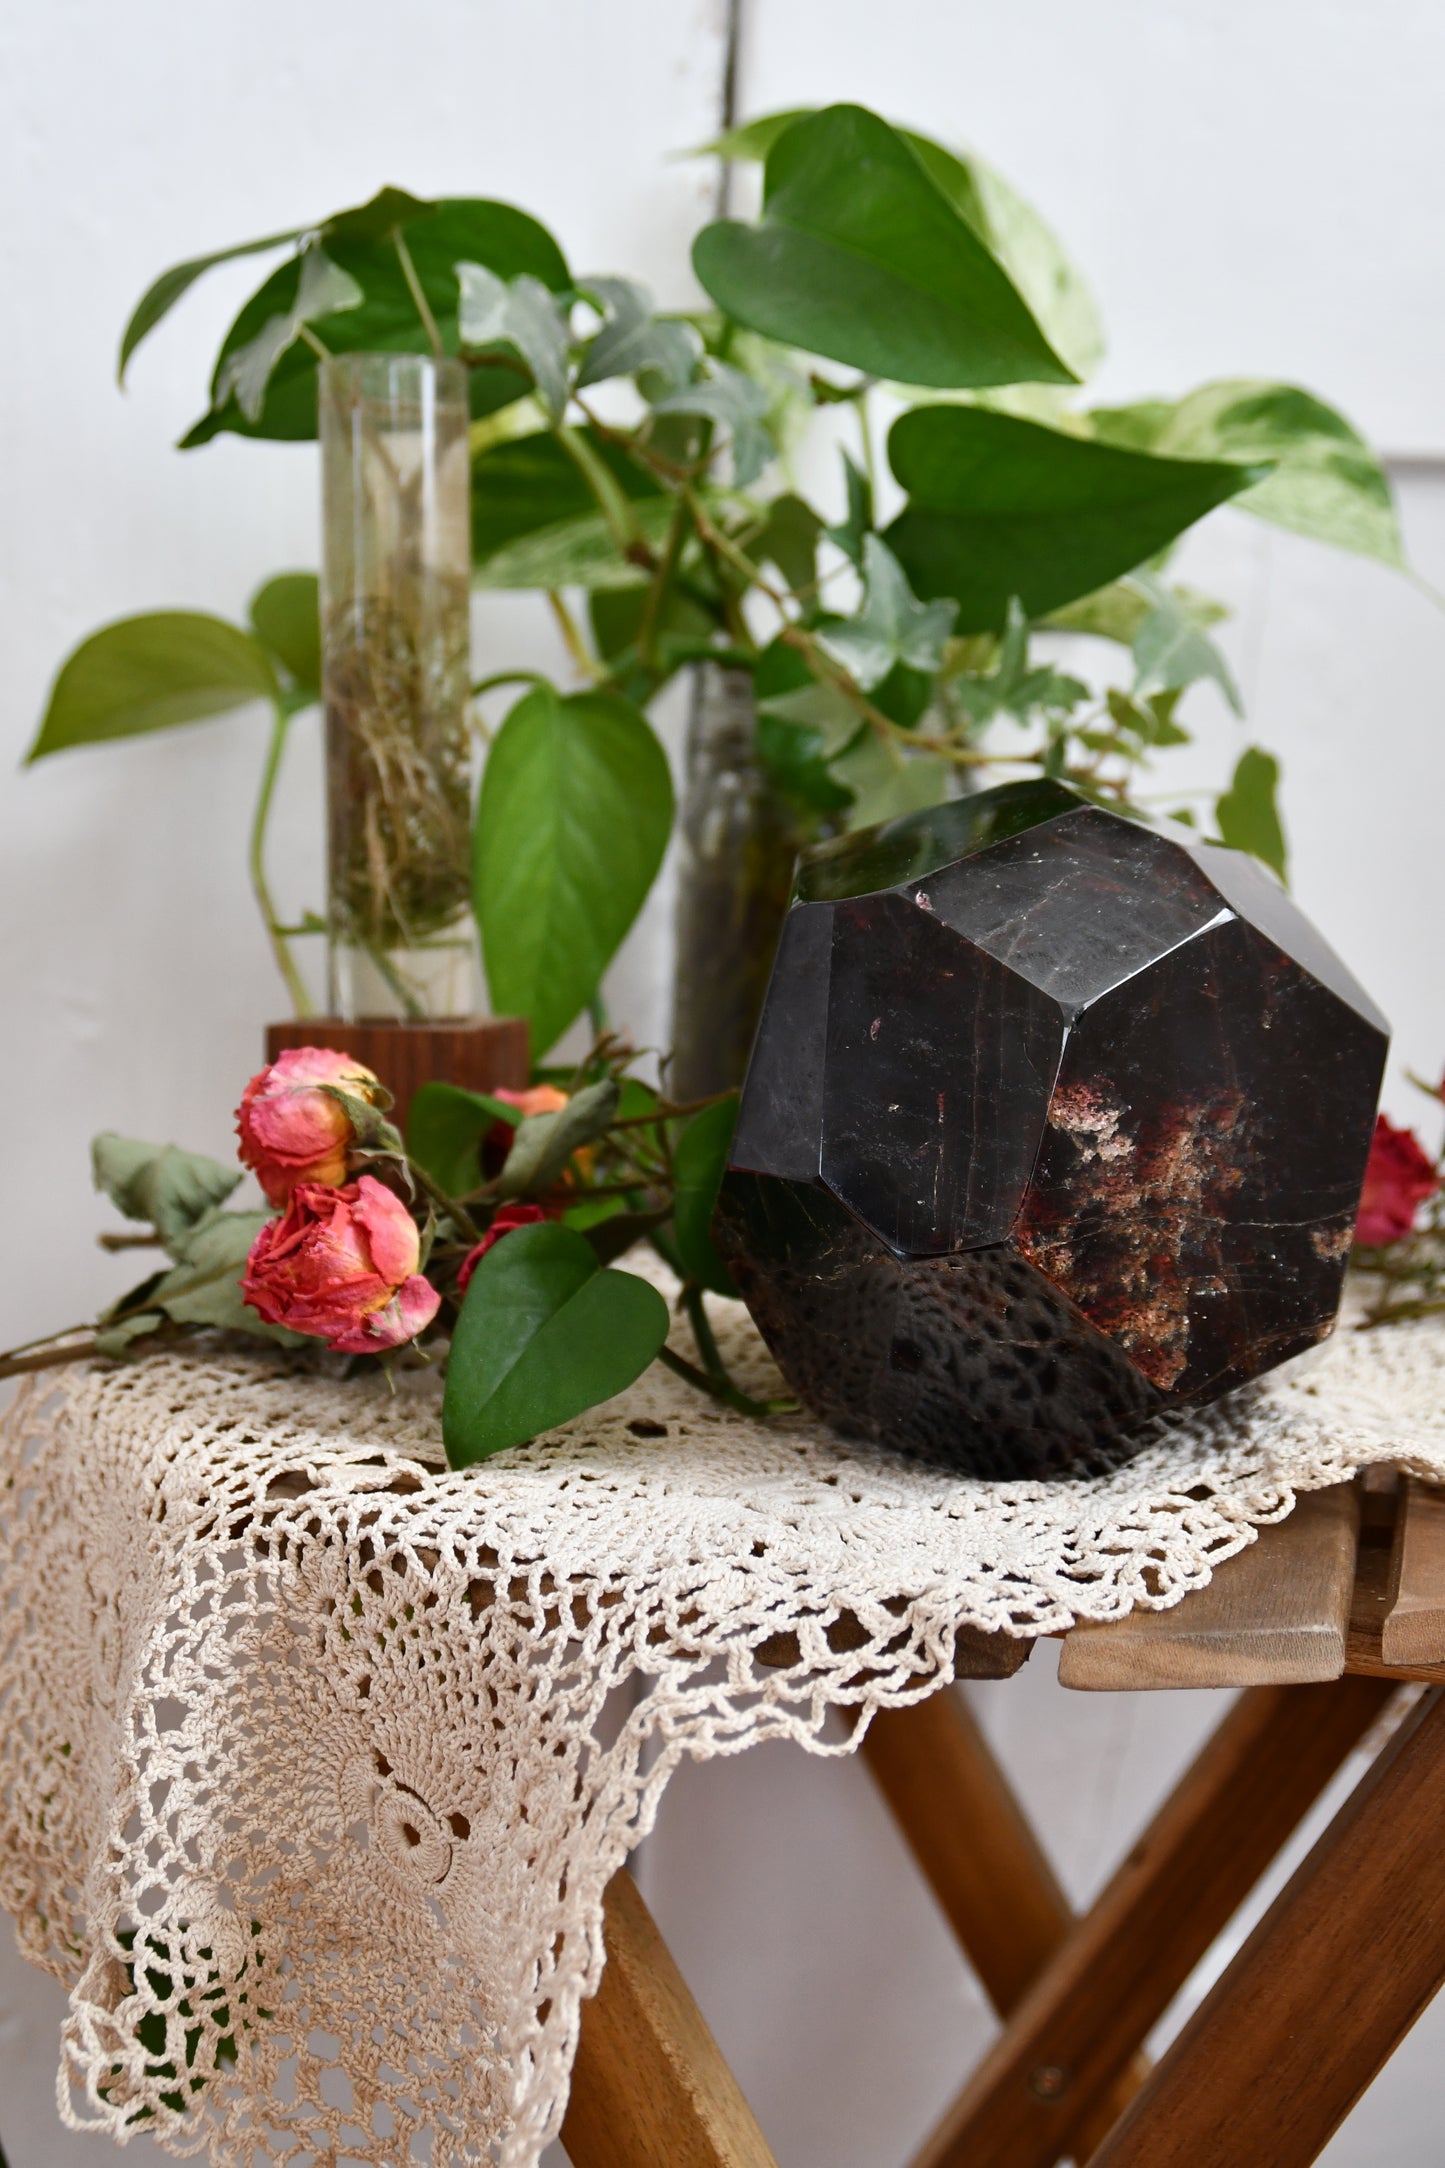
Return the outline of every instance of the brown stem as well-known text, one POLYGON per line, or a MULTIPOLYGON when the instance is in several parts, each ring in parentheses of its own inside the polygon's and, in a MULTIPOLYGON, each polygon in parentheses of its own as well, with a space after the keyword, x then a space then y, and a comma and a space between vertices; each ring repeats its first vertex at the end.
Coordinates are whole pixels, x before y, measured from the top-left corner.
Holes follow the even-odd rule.
POLYGON ((0 1356, 0 1378, 41 1371, 84 1359, 98 1352, 96 1340, 92 1339, 70 1347, 42 1349, 36 1353, 0 1356))

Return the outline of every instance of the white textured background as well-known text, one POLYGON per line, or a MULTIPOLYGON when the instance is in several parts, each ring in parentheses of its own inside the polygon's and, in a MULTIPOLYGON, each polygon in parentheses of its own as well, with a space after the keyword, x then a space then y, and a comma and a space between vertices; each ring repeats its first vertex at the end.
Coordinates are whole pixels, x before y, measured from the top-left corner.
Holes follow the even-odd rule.
MULTIPOLYGON (((578 267, 640 273, 671 303, 691 294, 686 247, 712 186, 708 170, 665 157, 713 131, 722 59, 721 0, 410 0, 53 1, 0 15, 0 289, 7 299, 0 595, 0 867, 6 1230, 0 1261, 0 1345, 88 1314, 122 1269, 93 1253, 85 1145, 102 1125, 227 1151, 229 1110, 280 1000, 243 878, 262 719, 255 714, 17 772, 58 660, 97 623, 145 607, 194 606, 237 615, 264 576, 316 561, 314 452, 222 440, 192 455, 168 447, 202 405, 206 365, 255 266, 216 273, 141 352, 124 398, 113 387, 114 343, 131 303, 162 264, 365 197, 384 179, 424 192, 498 193, 547 220, 578 267)), ((981 149, 1045 209, 1092 276, 1112 335, 1108 396, 1176 391, 1215 374, 1278 374, 1331 397, 1392 456, 1414 563, 1445 588, 1445 304, 1440 219, 1445 131, 1445 14, 1429 0, 1367 10, 1343 0, 1092 1, 748 0, 740 110, 849 97, 981 149)), ((906 2158, 989 2033, 985 2011, 859 1769, 772 1748, 680 1776, 642 1868, 648 1892, 785 2168, 873 2168, 906 2158)), ((1188 544, 1181 570, 1236 606, 1226 637, 1258 737, 1284 754, 1297 893, 1394 1016, 1400 1056, 1432 1073, 1445 1061, 1445 980, 1438 963, 1445 616, 1401 579, 1223 512, 1188 544)), ((1088 1697, 1059 1694, 1046 1647, 1018 1680, 976 1698, 1076 1898, 1087 1899, 1219 1710, 1207 1695, 1088 1697)), ((16 1959, 0 1937, 0 2134, 12 2168, 71 2168, 106 2151, 57 2127, 49 2101, 59 1995, 16 1959)), ((1433 2064, 1445 2035, 1439 2013, 1424 2022, 1328 2151, 1329 2168, 1434 2168, 1440 2156, 1433 2064)), ((320 900, 319 763, 303 741, 274 834, 279 888, 288 907, 320 900)), ((614 976, 613 1011, 653 1040, 662 1032, 667 900, 659 895, 614 976)), ((479 668, 558 663, 547 622, 530 603, 491 598, 477 612, 479 668)), ((1200 758, 1222 775, 1243 739, 1221 713, 1200 758)))

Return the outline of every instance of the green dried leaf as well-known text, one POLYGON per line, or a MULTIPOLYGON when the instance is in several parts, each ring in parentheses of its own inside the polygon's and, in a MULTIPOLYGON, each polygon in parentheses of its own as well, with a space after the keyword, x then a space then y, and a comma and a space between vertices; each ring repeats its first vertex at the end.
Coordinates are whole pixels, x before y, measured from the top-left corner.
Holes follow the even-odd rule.
POLYGON ((190 1231, 234 1192, 243 1178, 241 1169, 171 1146, 158 1146, 102 1132, 91 1144, 94 1186, 105 1193, 125 1216, 154 1226, 173 1256, 190 1231))
POLYGON ((524 1118, 519 1125, 498 1182, 498 1194, 503 1197, 543 1196, 560 1180, 574 1151, 601 1138, 616 1118, 621 1090, 615 1081, 608 1079, 575 1093, 565 1107, 549 1113, 524 1118))

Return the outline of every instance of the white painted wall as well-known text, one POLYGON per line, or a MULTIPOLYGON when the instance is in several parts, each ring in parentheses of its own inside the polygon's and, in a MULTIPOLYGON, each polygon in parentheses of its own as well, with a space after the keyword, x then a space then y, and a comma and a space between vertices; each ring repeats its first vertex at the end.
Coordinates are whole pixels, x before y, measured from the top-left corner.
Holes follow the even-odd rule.
MULTIPOLYGON (((511 197, 551 223, 579 267, 631 269, 673 301, 690 293, 686 243, 711 186, 705 169, 664 160, 713 128, 722 0, 542 0, 525 10, 486 0, 255 0, 239 10, 212 0, 51 0, 0 16, 0 287, 8 301, 0 588, 7 661, 0 687, 0 954, 7 1236, 0 1265, 0 1344, 87 1315, 119 1279, 93 1249, 85 1144, 101 1125, 227 1150, 229 1109, 280 999, 243 884, 243 846, 261 744, 256 716, 15 772, 61 654, 105 618, 173 603, 237 613, 262 577, 315 559, 314 454, 225 440, 190 456, 166 448, 198 409, 206 363, 251 271, 221 272, 140 354, 124 399, 110 381, 115 338, 131 302, 162 263, 368 194, 378 182, 511 197)), ((1445 16, 1427 0, 1367 11, 1342 0, 1193 0, 1185 11, 1134 0, 889 0, 750 0, 743 58, 743 111, 846 96, 979 147, 1045 208, 1093 275, 1114 342, 1103 389, 1121 398, 1239 372, 1292 376, 1335 400, 1393 454, 1445 456, 1445 302, 1440 232, 1445 16)), ((868 2168, 905 2156, 988 2033, 988 2022, 858 1768, 768 1749, 679 1777, 643 1868, 651 1897, 787 2168, 868 2168)), ((1432 1073, 1445 1061, 1445 976, 1436 964, 1445 618, 1403 581, 1224 512, 1188 544, 1183 570, 1236 604, 1229 640, 1258 736, 1284 754, 1298 893, 1393 1014, 1408 1060, 1432 1073)), ((1076 1896, 1087 1897, 1218 1710, 1210 1696, 1062 1696, 1044 1650, 1018 1681, 977 1696, 1076 1896)), ((0 2133, 12 2168, 79 2168, 105 2151, 54 2124, 49 2091, 59 1997, 0 1941, 0 2133)), ((1445 2032, 1429 2017, 1330 2149, 1331 2168, 1434 2168, 1431 2067, 1445 2032)), ((319 896, 318 764, 302 745, 275 836, 283 897, 300 906, 319 896)), ((661 1033, 666 897, 659 897, 618 968, 612 1005, 647 1038, 661 1033)), ((490 597, 477 610, 482 665, 559 665, 549 626, 532 605, 490 597)), ((1445 588, 1445 473, 1416 464, 1399 469, 1407 536, 1421 573, 1445 588)), ((1222 773, 1240 738, 1221 714, 1201 756, 1222 773)))

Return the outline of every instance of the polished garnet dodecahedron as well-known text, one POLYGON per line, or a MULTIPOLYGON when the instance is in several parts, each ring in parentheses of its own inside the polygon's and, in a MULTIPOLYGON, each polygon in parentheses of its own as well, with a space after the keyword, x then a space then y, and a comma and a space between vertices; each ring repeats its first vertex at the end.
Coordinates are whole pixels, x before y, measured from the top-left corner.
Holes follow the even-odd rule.
POLYGON ((1043 780, 1005 786, 849 836, 803 856, 746 1082, 715 1228, 735 1280, 793 1389, 835 1427, 987 1477, 1025 1477, 1109 1464, 1153 1413, 1214 1398, 1325 1337, 1338 1307, 1387 1043, 1387 1024, 1310 923, 1253 860, 1092 804, 1043 780))

